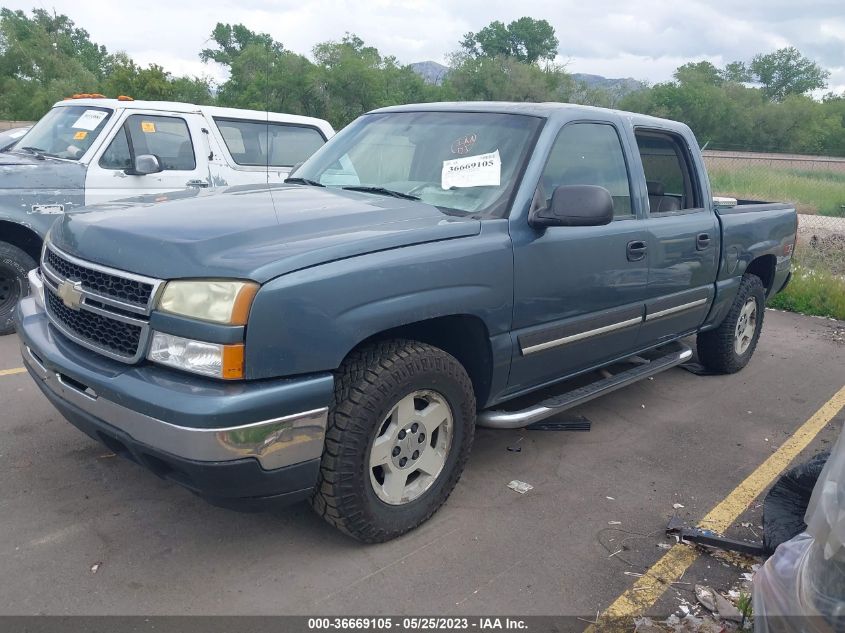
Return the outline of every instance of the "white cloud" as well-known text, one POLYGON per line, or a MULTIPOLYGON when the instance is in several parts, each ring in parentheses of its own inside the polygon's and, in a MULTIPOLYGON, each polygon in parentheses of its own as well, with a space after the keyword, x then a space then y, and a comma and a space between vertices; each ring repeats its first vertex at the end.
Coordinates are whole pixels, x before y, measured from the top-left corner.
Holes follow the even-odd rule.
MULTIPOLYGON (((430 59, 443 62, 467 30, 476 31, 496 18, 506 22, 525 15, 549 20, 559 34, 561 59, 570 61, 569 70, 618 77, 629 76, 655 83, 669 78, 676 66, 689 61, 707 59, 720 64, 792 44, 831 70, 831 86, 841 91, 845 86, 845 23, 839 1, 805 0, 799 7, 791 0, 691 0, 669 4, 659 0, 593 0, 521 0, 362 0, 243 0, 237 4, 221 0, 161 0, 100 2, 73 0, 51 0, 48 9, 69 15, 81 27, 89 31, 93 40, 113 50, 125 50, 141 64, 157 63, 176 74, 208 75, 222 80, 221 69, 200 63, 198 55, 217 22, 243 23, 255 31, 268 32, 288 48, 307 56, 316 42, 340 38, 347 30, 405 63, 430 59)), ((28 11, 34 0, 3 0, 6 7, 28 11)))

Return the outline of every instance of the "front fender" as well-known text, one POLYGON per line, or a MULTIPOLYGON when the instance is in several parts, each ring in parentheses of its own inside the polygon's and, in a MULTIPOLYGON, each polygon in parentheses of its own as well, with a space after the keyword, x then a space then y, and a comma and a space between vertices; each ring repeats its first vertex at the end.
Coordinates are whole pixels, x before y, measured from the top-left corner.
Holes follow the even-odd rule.
POLYGON ((0 164, 0 221, 9 221, 26 227, 36 232, 42 239, 54 221, 64 213, 84 206, 84 191, 85 165, 45 160, 31 164, 0 164))
POLYGON ((428 243, 366 254, 325 264, 284 275, 264 285, 256 297, 250 316, 246 337, 246 370, 248 380, 334 370, 356 345, 376 334, 406 324, 449 315, 474 315, 484 322, 491 337, 509 330, 512 312, 513 263, 511 243, 505 220, 483 221, 481 233, 474 236, 428 243))

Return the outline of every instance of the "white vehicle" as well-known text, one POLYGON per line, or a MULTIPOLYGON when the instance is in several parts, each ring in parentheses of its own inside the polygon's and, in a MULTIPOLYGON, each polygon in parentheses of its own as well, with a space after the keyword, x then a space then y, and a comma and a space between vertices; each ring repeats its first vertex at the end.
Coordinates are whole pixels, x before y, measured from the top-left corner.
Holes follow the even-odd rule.
POLYGON ((84 183, 74 182, 71 188, 84 190, 84 197, 71 206, 89 205, 151 193, 165 193, 192 187, 207 188, 282 182, 293 166, 305 160, 335 134, 332 126, 325 120, 297 115, 178 103, 83 97, 58 102, 11 150, 30 153, 37 157, 71 161, 84 167, 84 183))
POLYGON ((185 195, 236 186, 272 185, 283 182, 293 166, 305 160, 335 134, 329 122, 304 116, 166 102, 136 101, 127 98, 109 99, 96 95, 81 95, 59 102, 9 148, 0 152, 0 335, 11 332, 13 307, 28 291, 27 272, 36 267, 44 236, 58 215, 86 206, 152 194, 152 199, 165 194, 185 195))
POLYGON ((31 126, 25 126, 27 127, 14 128, 2 131, 0 131, 0 152, 4 151, 17 143, 22 136, 24 136, 31 126))

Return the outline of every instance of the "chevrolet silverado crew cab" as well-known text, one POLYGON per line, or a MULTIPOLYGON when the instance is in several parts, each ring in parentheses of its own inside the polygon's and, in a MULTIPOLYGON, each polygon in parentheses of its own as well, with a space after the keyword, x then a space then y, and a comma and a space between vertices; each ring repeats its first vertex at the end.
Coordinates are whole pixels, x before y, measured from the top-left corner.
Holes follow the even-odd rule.
POLYGON ((218 190, 222 187, 249 184, 281 183, 294 165, 302 162, 335 133, 328 122, 310 117, 178 103, 109 99, 87 96, 59 101, 36 125, 0 155, 0 334, 11 332, 13 307, 28 291, 26 274, 38 260, 44 234, 59 214, 92 204, 147 194, 164 194, 186 189, 218 190))
POLYGON ((796 212, 788 204, 713 200, 700 153, 690 129, 681 123, 621 112, 562 104, 461 103, 394 106, 363 115, 323 146, 281 186, 113 211, 93 209, 60 217, 48 234, 39 269, 31 272, 34 295, 21 301, 15 314, 25 364, 40 389, 71 423, 116 452, 214 502, 225 506, 256 507, 305 499, 332 525, 365 542, 385 541, 420 525, 446 501, 468 459, 475 426, 514 428, 534 424, 561 411, 685 361, 693 354, 682 340, 696 335, 699 361, 712 372, 735 373, 749 363, 762 329, 766 299, 787 284, 796 234, 796 212))

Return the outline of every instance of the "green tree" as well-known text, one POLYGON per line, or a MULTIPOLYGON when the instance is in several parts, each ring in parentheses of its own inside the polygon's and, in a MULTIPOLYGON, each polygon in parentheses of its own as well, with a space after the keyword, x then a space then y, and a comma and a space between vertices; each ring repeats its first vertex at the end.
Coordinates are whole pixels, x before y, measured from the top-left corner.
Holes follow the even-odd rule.
POLYGON ((379 107, 410 102, 432 100, 440 90, 434 86, 427 86, 419 76, 408 66, 402 66, 393 56, 382 56, 375 47, 368 46, 356 35, 347 33, 340 41, 330 41, 317 44, 313 51, 316 67, 316 87, 326 118, 335 125, 344 125, 369 110, 379 107))
POLYGON ((687 63, 677 68, 673 75, 676 80, 682 84, 692 84, 701 83, 714 86, 722 85, 723 79, 723 72, 721 71, 709 61, 701 61, 687 63))
POLYGON ((217 97, 220 104, 226 106, 260 110, 267 110, 316 116, 322 116, 323 112, 316 90, 315 65, 306 58, 285 49, 282 43, 275 41, 269 34, 253 32, 242 24, 233 25, 218 23, 211 34, 216 47, 203 49, 199 57, 205 62, 216 62, 228 70, 229 78, 220 86, 217 97))
POLYGON ((459 100, 493 100, 525 102, 530 101, 567 101, 574 94, 576 86, 569 75, 564 72, 563 68, 551 65, 542 68, 535 64, 528 64, 508 56, 474 57, 459 53, 452 57, 450 71, 444 82, 444 90, 448 98, 459 100))
POLYGON ((274 40, 269 34, 253 32, 242 24, 232 24, 217 23, 211 34, 211 39, 216 43, 216 48, 206 48, 201 51, 200 57, 203 62, 213 61, 224 66, 231 67, 232 63, 249 47, 256 46, 265 50, 280 53, 284 50, 282 44, 274 40))
POLYGON ((535 63, 542 60, 551 61, 557 55, 559 43, 553 27, 545 20, 538 20, 528 17, 523 17, 506 25, 500 21, 494 21, 476 33, 470 32, 465 35, 460 45, 464 53, 473 58, 509 57, 525 63, 535 63))
POLYGON ((826 88, 829 71, 823 69, 814 61, 805 57, 794 47, 787 47, 768 54, 759 54, 754 57, 750 65, 750 70, 753 80, 762 85, 763 93, 770 99, 774 101, 782 101, 790 95, 805 94, 809 91, 826 88))
MULTIPOLYGON (((674 81, 661 83, 625 97, 619 106, 624 109, 682 121, 690 125, 700 142, 714 148, 841 155, 845 155, 845 100, 831 94, 820 102, 798 92, 802 88, 793 80, 790 89, 772 92, 774 84, 760 88, 746 86, 750 72, 760 72, 747 68, 740 62, 730 63, 721 71, 707 61, 684 64, 674 72, 674 81)), ((789 54, 789 59, 796 60, 795 55, 789 54)), ((807 63, 797 64, 806 68, 807 63)))
POLYGON ((34 10, 31 18, 23 12, 2 8, 0 12, 0 118, 19 119, 37 119, 60 99, 78 92, 96 92, 106 67, 108 58, 105 48, 92 43, 86 31, 77 28, 67 16, 50 14, 43 10, 34 10))
POLYGON ((727 64, 721 72, 722 78, 726 81, 737 83, 746 83, 752 81, 752 76, 750 71, 745 62, 741 61, 735 61, 727 64))
POLYGON ((209 80, 204 78, 190 77, 174 77, 161 66, 152 64, 145 68, 139 67, 124 51, 112 55, 106 78, 101 83, 101 92, 110 96, 128 95, 136 99, 178 101, 200 104, 207 104, 213 101, 209 80))

